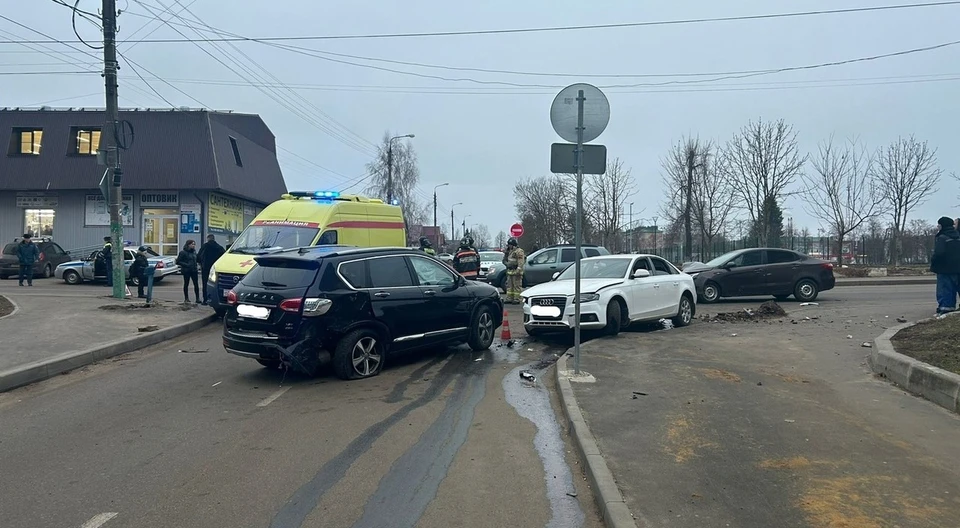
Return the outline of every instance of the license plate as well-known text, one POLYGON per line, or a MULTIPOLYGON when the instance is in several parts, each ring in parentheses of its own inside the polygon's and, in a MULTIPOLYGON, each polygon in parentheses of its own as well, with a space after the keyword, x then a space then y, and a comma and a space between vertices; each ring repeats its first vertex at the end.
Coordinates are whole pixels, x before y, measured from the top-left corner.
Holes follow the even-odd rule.
POLYGON ((237 309, 239 316, 248 318, 266 320, 270 314, 270 310, 264 307, 245 305, 240 304, 237 309))
POLYGON ((535 316, 546 317, 558 317, 561 315, 561 311, 559 307, 553 306, 543 306, 535 305, 531 307, 531 314, 535 316))

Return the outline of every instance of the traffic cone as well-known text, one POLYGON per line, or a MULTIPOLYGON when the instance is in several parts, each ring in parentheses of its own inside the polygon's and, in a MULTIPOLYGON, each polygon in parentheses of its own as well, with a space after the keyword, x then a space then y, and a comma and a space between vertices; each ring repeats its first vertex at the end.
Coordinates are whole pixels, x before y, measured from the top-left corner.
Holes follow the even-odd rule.
POLYGON ((506 308, 503 313, 503 319, 501 337, 501 341, 508 341, 512 340, 507 311, 506 312, 506 308))

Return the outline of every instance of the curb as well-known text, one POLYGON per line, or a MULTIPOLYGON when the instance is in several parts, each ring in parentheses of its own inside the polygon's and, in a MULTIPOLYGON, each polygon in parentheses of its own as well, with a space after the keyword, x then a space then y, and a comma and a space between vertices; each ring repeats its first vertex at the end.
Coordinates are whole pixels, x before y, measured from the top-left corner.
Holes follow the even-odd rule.
POLYGON ((20 310, 19 306, 11 297, 7 295, 1 296, 13 305, 13 309, 10 313, 3 316, 0 316, 0 320, 16 315, 20 310))
POLYGON ((936 284, 936 277, 931 278, 913 279, 838 279, 835 284, 835 287, 854 286, 888 286, 903 285, 924 284, 936 284))
POLYGON ((869 357, 868 363, 873 371, 908 392, 926 399, 954 413, 960 413, 960 376, 896 352, 891 342, 894 335, 901 330, 911 327, 919 323, 934 320, 934 318, 928 318, 920 321, 902 324, 888 329, 875 340, 875 348, 869 357))
POLYGON ((0 371, 0 393, 50 378, 98 361, 144 348, 202 328, 214 320, 215 316, 211 314, 201 318, 172 326, 155 331, 117 340, 85 350, 69 352, 47 359, 26 364, 0 371))
POLYGON ((579 454, 584 463, 584 468, 590 483, 605 526, 609 528, 637 528, 637 523, 626 504, 613 476, 601 454, 595 439, 586 422, 576 400, 570 381, 560 374, 566 370, 566 352, 557 361, 555 370, 557 383, 560 390, 560 400, 579 454))

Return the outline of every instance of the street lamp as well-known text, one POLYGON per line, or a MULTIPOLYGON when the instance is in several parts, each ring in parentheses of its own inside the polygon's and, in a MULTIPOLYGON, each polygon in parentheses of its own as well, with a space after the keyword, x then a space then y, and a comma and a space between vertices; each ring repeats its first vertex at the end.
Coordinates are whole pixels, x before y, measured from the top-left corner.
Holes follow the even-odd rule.
POLYGON ((462 232, 464 237, 467 236, 466 221, 466 219, 472 216, 472 214, 468 214, 463 217, 462 223, 462 227, 463 231, 462 232))
POLYGON ((633 210, 634 202, 629 203, 629 221, 627 233, 628 233, 628 253, 633 253, 633 235, 631 231, 633 224, 633 210))
POLYGON ((437 189, 441 187, 448 186, 450 183, 441 183, 443 184, 436 185, 434 189, 433 198, 434 222, 433 222, 435 230, 435 244, 438 248, 440 245, 440 234, 438 226, 437 215, 437 189))
POLYGON ((654 254, 659 255, 657 238, 658 230, 658 216, 652 217, 654 225, 654 254))
POLYGON ((455 224, 454 217, 454 207, 459 205, 463 205, 463 203, 456 203, 451 206, 450 220, 451 218, 451 241, 456 240, 455 224))
POLYGON ((387 200, 389 204, 393 204, 393 187, 392 174, 393 142, 398 139, 407 138, 414 138, 415 134, 407 134, 391 137, 388 141, 388 154, 387 167, 388 171, 387 190, 387 200))

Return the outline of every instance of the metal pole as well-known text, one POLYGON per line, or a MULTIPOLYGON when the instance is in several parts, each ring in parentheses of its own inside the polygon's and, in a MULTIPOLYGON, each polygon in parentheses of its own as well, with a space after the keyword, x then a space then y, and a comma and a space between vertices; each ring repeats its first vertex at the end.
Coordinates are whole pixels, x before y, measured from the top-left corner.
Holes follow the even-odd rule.
POLYGON ((452 207, 451 209, 451 244, 455 239, 456 241, 456 236, 454 216, 454 211, 452 207))
POLYGON ((433 223, 435 230, 435 244, 438 249, 440 246, 440 234, 438 225, 437 220, 437 192, 435 187, 433 198, 433 217, 434 221, 433 223))
POLYGON ((582 206, 583 154, 583 142, 584 94, 583 90, 579 90, 577 99, 578 103, 578 113, 576 159, 577 171, 576 186, 577 184, 576 196, 575 241, 575 289, 574 300, 575 304, 574 339, 574 371, 576 375, 580 375, 580 361, 581 327, 580 322, 581 306, 580 302, 581 284, 582 206))
POLYGON ((629 215, 630 221, 627 232, 628 232, 628 253, 633 253, 633 235, 631 230, 633 226, 633 207, 634 203, 632 201, 629 205, 629 215))
POLYGON ((101 148, 106 151, 107 176, 109 183, 109 205, 110 227, 113 249, 112 255, 113 265, 113 297, 120 299, 125 298, 125 277, 123 240, 121 212, 122 195, 120 183, 121 176, 119 151, 117 143, 117 129, 119 118, 117 72, 118 68, 116 46, 116 9, 115 0, 102 0, 102 16, 104 55, 104 73, 106 108, 106 120, 101 139, 101 148))
POLYGON ((391 139, 388 144, 388 156, 387 165, 388 175, 387 184, 387 203, 392 205, 393 201, 393 192, 392 169, 392 147, 393 139, 391 139))

